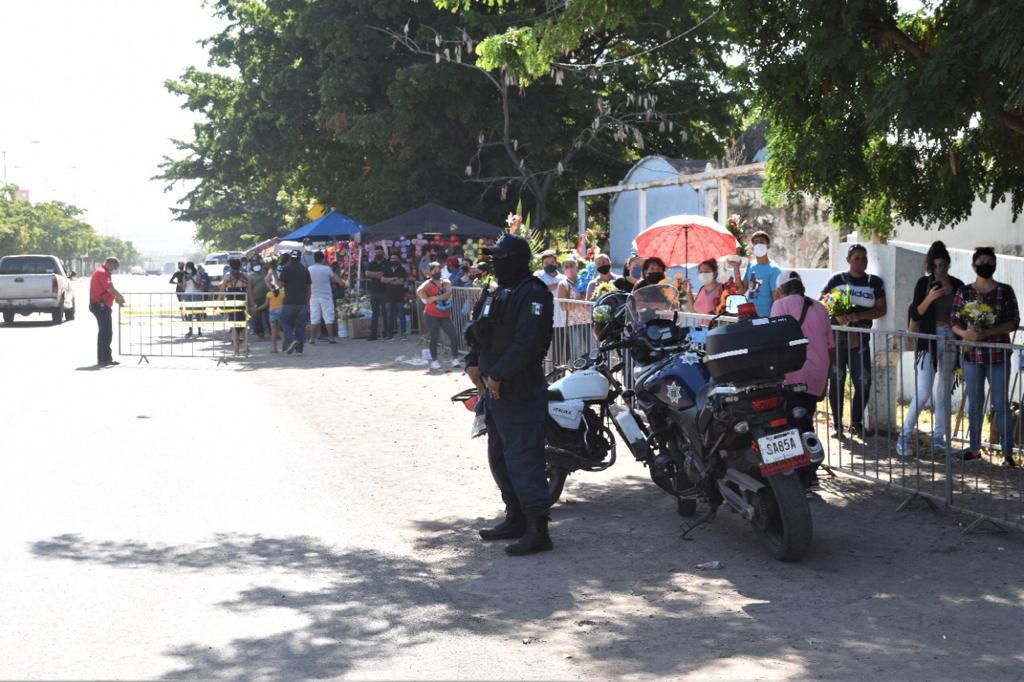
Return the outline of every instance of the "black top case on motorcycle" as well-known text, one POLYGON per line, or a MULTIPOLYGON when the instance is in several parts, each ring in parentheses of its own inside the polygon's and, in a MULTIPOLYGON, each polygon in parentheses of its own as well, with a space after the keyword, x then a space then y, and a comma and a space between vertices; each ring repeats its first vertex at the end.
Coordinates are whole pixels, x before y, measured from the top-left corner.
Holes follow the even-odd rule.
POLYGON ((789 315, 771 318, 756 318, 718 327, 708 332, 705 345, 706 353, 705 364, 713 380, 717 383, 748 384, 782 379, 786 373, 799 370, 805 362, 807 340, 803 335, 800 324, 789 315))

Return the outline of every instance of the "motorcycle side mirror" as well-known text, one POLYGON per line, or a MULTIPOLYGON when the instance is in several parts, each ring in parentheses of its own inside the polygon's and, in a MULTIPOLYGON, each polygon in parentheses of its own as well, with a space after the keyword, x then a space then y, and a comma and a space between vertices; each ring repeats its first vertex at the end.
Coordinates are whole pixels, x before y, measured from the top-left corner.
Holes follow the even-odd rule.
POLYGON ((725 304, 725 312, 731 315, 735 315, 738 314, 740 306, 748 302, 746 297, 738 294, 727 296, 725 304))

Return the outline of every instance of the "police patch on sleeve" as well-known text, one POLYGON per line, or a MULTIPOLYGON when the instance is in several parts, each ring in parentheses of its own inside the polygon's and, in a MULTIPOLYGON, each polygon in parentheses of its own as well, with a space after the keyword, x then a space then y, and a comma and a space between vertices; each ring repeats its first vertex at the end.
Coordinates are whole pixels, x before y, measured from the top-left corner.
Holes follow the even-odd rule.
POLYGON ((531 314, 537 316, 541 316, 543 312, 543 304, 535 302, 531 304, 531 314))

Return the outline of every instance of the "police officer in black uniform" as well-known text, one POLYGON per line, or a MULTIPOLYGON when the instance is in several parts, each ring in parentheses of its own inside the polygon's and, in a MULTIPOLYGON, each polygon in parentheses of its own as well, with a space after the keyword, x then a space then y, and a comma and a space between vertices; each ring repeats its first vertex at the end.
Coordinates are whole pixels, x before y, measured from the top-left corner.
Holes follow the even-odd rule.
POLYGON ((480 390, 487 427, 489 465, 506 507, 506 518, 495 527, 479 531, 484 540, 519 539, 505 548, 510 555, 524 555, 551 550, 553 546, 548 533, 550 499, 545 472, 544 438, 547 415, 546 383, 543 362, 552 337, 553 297, 543 282, 530 273, 531 252, 527 240, 512 234, 504 234, 494 246, 483 248, 484 255, 490 256, 498 286, 494 291, 486 290, 475 306, 467 336, 471 350, 466 359, 467 373, 480 390))

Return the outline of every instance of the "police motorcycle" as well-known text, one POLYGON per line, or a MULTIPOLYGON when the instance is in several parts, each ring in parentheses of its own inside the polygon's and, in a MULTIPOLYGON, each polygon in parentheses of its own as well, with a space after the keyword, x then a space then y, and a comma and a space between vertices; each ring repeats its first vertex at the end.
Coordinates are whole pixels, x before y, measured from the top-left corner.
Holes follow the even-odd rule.
POLYGON ((633 387, 622 395, 634 404, 652 453, 652 479, 679 499, 679 513, 692 517, 698 500, 708 504, 708 510, 690 529, 712 519, 722 503, 752 523, 765 549, 777 560, 798 561, 808 549, 812 535, 812 521, 805 493, 796 469, 822 457, 822 446, 813 432, 801 433, 796 424, 807 414, 801 406, 791 406, 783 385, 784 374, 803 366, 807 343, 797 322, 790 317, 756 318, 752 304, 740 304, 744 297, 731 297, 727 311, 740 314, 739 321, 708 330, 679 327, 677 291, 669 285, 652 285, 633 292, 627 305, 629 337, 624 339, 634 357, 633 387))
MULTIPOLYGON (((556 367, 547 375, 548 416, 545 423, 546 476, 552 504, 561 497, 567 477, 576 471, 599 472, 611 467, 616 461, 616 441, 612 428, 619 434, 637 459, 646 459, 649 455, 644 434, 633 412, 617 400, 622 393, 621 376, 625 359, 616 350, 623 347, 621 340, 625 327, 625 305, 630 295, 614 291, 599 298, 595 306, 600 322, 595 321, 594 330, 600 346, 566 366, 556 367)), ((452 397, 452 402, 461 402, 470 410, 477 410, 479 397, 477 388, 470 388, 452 397)), ((487 432, 478 414, 474 437, 487 432)))

